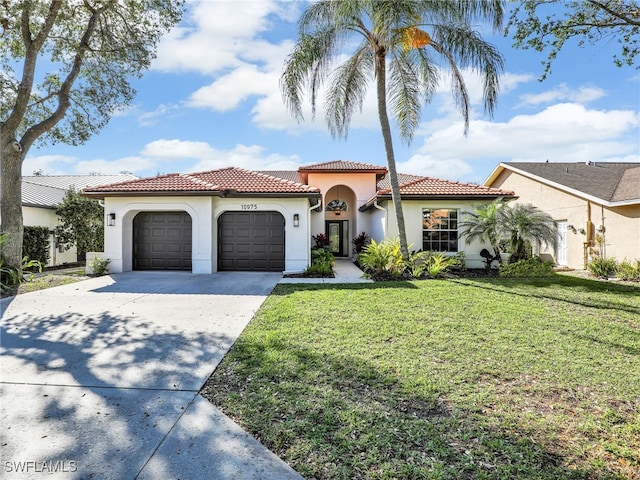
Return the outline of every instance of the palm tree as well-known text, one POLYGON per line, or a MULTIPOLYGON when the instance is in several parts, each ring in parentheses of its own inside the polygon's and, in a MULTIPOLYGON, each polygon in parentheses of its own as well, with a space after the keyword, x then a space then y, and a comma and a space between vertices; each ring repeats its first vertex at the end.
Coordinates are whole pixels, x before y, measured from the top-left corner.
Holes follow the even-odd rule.
POLYGON ((403 257, 407 260, 409 255, 388 111, 389 106, 396 121, 401 137, 410 144, 420 119, 421 107, 430 101, 441 79, 439 66, 443 63, 451 72, 453 98, 464 119, 466 135, 469 123, 469 97, 461 70, 468 67, 482 74, 484 110, 491 116, 496 106, 500 73, 503 67, 503 56, 470 27, 475 22, 489 24, 496 32, 502 24, 504 7, 502 0, 320 0, 307 7, 299 21, 299 38, 287 60, 281 79, 283 98, 294 117, 302 121, 303 92, 309 89, 312 114, 315 114, 317 99, 325 80, 329 79, 325 102, 328 127, 332 137, 346 138, 354 109, 361 109, 371 76, 375 78, 378 113, 385 149, 396 219, 403 257), (352 51, 346 61, 334 68, 335 61, 348 51, 352 51))
POLYGON ((465 218, 458 224, 463 230, 462 235, 465 239, 466 243, 469 244, 474 240, 478 239, 484 242, 488 242, 494 251, 492 258, 487 260, 487 267, 491 266, 491 261, 496 260, 500 263, 503 261, 500 253, 500 239, 501 228, 500 221, 502 217, 501 211, 508 207, 500 200, 495 200, 494 202, 475 206, 473 212, 465 212, 465 218))
POLYGON ((510 263, 531 257, 530 248, 534 244, 539 249, 543 244, 557 247, 557 227, 552 217, 532 204, 523 204, 519 203, 510 208, 506 208, 501 211, 499 223, 502 237, 508 243, 511 256, 509 260, 510 263))

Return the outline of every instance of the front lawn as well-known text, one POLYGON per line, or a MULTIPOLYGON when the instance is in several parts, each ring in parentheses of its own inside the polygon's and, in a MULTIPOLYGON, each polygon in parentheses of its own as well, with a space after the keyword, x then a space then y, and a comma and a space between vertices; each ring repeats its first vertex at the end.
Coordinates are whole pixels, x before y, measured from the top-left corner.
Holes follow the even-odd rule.
POLYGON ((640 479, 640 288, 557 275, 550 279, 523 280, 501 279, 436 280, 349 285, 278 285, 203 389, 202 394, 308 479, 640 479))

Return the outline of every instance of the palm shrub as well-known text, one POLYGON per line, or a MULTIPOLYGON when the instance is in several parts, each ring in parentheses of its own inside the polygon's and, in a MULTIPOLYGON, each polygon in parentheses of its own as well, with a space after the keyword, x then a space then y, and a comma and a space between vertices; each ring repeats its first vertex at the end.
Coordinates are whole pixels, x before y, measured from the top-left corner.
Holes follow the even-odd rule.
POLYGON ((513 263, 531 258, 533 244, 539 248, 544 244, 556 247, 557 241, 557 227, 552 217, 532 204, 520 204, 501 209, 498 215, 498 222, 499 236, 507 242, 510 255, 509 263, 513 263))
POLYGON ((591 274, 598 278, 608 278, 616 273, 616 269, 617 263, 614 257, 606 258, 598 256, 589 263, 587 267, 591 274))
POLYGON ((634 263, 631 262, 626 259, 615 267, 615 277, 625 281, 631 281, 640 282, 640 259, 636 259, 634 263))
MULTIPOLYGON (((557 227, 551 216, 531 204, 516 204, 512 206, 496 201, 490 204, 476 206, 473 212, 464 212, 465 216, 459 226, 463 228, 462 235, 468 244, 475 239, 487 242, 494 250, 493 258, 502 263, 500 252, 505 251, 510 253, 509 262, 512 263, 531 258, 534 244, 538 249, 544 244, 555 247, 557 242, 557 227)), ((488 266, 493 259, 489 259, 488 266)))

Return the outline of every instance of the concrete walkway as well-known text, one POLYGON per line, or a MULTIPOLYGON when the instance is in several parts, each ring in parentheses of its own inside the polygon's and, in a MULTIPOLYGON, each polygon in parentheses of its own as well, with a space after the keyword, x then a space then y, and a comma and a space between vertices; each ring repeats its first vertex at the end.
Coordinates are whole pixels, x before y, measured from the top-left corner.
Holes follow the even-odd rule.
POLYGON ((280 278, 281 274, 225 273, 206 275, 172 272, 133 272, 101 277, 4 299, 0 327, 0 479, 52 478, 57 479, 232 479, 273 480, 302 479, 297 473, 197 393, 280 278))

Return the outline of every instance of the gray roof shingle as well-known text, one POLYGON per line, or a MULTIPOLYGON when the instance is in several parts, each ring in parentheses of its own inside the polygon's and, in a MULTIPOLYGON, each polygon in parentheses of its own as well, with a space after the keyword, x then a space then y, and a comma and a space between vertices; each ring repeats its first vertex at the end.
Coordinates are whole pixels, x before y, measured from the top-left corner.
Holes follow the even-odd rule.
POLYGON ((546 162, 506 162, 502 164, 511 169, 518 170, 551 182, 609 202, 640 200, 640 163, 636 162, 621 163, 613 162, 560 163, 546 162))

